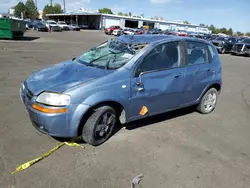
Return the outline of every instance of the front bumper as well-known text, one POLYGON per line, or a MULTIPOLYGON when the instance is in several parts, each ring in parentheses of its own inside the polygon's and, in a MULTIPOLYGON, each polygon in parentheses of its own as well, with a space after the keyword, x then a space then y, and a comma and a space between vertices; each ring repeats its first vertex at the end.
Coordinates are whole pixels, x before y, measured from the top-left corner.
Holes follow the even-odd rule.
POLYGON ((38 28, 38 31, 48 32, 48 28, 38 28))
POLYGON ((243 51, 239 50, 241 51, 237 50, 231 50, 231 53, 239 55, 250 55, 250 53, 247 53, 247 51, 243 51))
POLYGON ((33 108, 32 104, 37 103, 35 102, 36 96, 32 96, 30 99, 30 96, 27 96, 25 89, 20 88, 20 96, 21 100, 25 106, 27 111, 29 115, 29 117, 34 127, 41 132, 48 135, 58 137, 70 138, 78 136, 78 128, 82 117, 88 110, 90 106, 89 105, 81 104, 72 104, 66 107, 68 111, 65 113, 56 113, 50 114, 41 112, 33 108))
POLYGON ((215 46, 218 51, 220 52, 223 48, 224 47, 219 46, 215 46))

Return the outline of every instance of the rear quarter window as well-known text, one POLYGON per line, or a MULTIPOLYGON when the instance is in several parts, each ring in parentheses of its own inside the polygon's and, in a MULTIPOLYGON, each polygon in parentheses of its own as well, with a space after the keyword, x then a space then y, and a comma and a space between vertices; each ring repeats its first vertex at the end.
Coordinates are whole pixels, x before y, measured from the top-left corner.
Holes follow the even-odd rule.
POLYGON ((209 61, 210 63, 215 60, 218 56, 218 54, 217 49, 216 49, 212 46, 211 45, 207 45, 208 47, 208 55, 209 61))

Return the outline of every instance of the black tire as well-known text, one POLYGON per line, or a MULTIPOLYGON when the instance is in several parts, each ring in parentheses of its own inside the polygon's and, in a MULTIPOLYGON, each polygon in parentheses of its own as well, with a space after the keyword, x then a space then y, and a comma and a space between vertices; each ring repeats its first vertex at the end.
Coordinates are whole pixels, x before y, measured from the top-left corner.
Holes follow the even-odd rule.
POLYGON ((214 88, 210 88, 203 96, 201 99, 200 103, 197 108, 197 111, 203 114, 208 114, 212 112, 215 108, 217 103, 218 95, 218 91, 214 88), (210 93, 214 93, 216 97, 215 103, 209 110, 205 108, 205 101, 209 94, 212 94, 210 93))
POLYGON ((221 54, 225 54, 226 50, 227 49, 223 48, 221 50, 221 54))
MULTIPOLYGON (((82 137, 84 141, 90 144, 90 145, 97 146, 107 141, 112 134, 114 127, 116 123, 117 118, 116 116, 116 112, 112 107, 108 106, 103 106, 94 110, 94 113, 90 115, 90 116, 86 122, 83 127, 82 133, 82 137), (98 136, 97 134, 99 128, 103 126, 106 124, 101 124, 100 126, 99 122, 102 120, 103 122, 103 116, 106 114, 110 114, 110 119, 112 115, 112 123, 109 127, 108 124, 102 131, 101 129, 98 136), (100 136, 101 132, 101 131, 104 132, 104 136, 100 136), (107 128, 108 132, 105 132, 106 131, 107 128)), ((109 121, 109 119, 106 120, 109 121)))
POLYGON ((231 55, 236 55, 236 53, 232 52, 231 51, 231 55))

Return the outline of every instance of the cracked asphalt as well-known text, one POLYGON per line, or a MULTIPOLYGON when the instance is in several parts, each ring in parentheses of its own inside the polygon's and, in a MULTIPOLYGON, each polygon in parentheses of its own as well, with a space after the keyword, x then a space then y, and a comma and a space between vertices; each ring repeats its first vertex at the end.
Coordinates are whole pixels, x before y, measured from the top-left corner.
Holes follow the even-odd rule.
POLYGON ((20 82, 34 71, 55 63, 72 58, 109 37, 100 32, 70 32, 48 33, 26 32, 26 40, 11 41, 5 40, 0 40, 0 178, 0 188, 7 188, 80 188, 128 188, 133 178, 139 174, 143 174, 144 178, 141 183, 141 188, 249 188, 250 182, 250 82, 250 58, 246 57, 232 56, 228 54, 220 56, 223 68, 223 87, 216 110, 208 115, 201 115, 190 108, 169 113, 135 122, 120 130, 109 140, 104 144, 98 147, 86 145, 84 149, 64 146, 50 156, 24 171, 11 175, 16 166, 41 155, 55 146, 60 142, 40 133, 31 125, 24 107, 20 102, 19 93, 20 82))

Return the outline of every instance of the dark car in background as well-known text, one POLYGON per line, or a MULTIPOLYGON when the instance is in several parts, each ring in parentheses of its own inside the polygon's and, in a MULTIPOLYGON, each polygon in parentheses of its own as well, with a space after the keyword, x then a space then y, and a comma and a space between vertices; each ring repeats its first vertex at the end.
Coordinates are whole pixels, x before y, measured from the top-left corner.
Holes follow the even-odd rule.
POLYGON ((215 46, 217 48, 218 52, 223 54, 224 53, 231 52, 233 45, 237 42, 236 38, 232 37, 226 38, 228 37, 218 37, 213 40, 212 41, 212 42, 215 46))
POLYGON ((157 28, 153 28, 153 29, 147 31, 146 34, 162 34, 162 30, 157 28))
POLYGON ((40 22, 38 23, 34 25, 33 24, 33 29, 37 31, 48 32, 48 29, 45 24, 44 24, 40 22))
POLYGON ((243 55, 250 56, 250 38, 247 38, 242 41, 243 40, 241 40, 233 45, 231 52, 232 55, 243 55))
POLYGON ((112 34, 114 30, 119 29, 120 29, 120 26, 110 26, 109 28, 105 29, 105 34, 111 35, 112 34))

